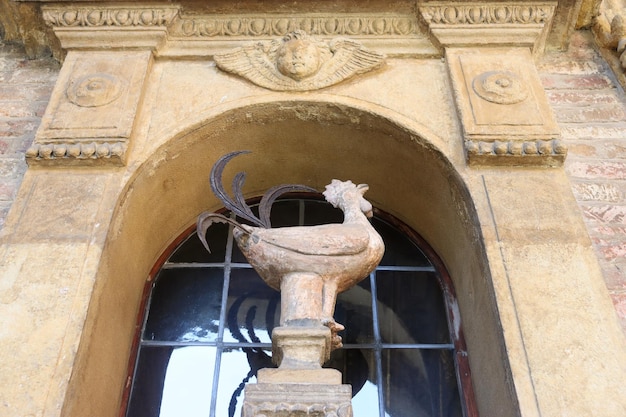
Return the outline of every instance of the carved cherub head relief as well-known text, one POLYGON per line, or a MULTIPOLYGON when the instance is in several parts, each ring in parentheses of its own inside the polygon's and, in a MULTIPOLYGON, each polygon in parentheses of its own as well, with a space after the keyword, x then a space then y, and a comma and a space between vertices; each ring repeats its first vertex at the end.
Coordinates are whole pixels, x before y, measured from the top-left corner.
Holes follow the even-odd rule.
POLYGON ((276 65, 280 73, 293 79, 299 81, 312 75, 318 72, 321 64, 321 52, 319 47, 307 37, 305 33, 301 31, 297 31, 287 34, 283 39, 284 43, 278 48, 277 53, 276 65))
POLYGON ((304 91, 328 87, 351 77, 380 67, 384 62, 384 56, 366 49, 358 42, 344 38, 336 38, 326 42, 309 37, 303 30, 295 30, 278 39, 248 45, 214 56, 215 62, 221 70, 238 75, 259 86, 278 91, 304 91))

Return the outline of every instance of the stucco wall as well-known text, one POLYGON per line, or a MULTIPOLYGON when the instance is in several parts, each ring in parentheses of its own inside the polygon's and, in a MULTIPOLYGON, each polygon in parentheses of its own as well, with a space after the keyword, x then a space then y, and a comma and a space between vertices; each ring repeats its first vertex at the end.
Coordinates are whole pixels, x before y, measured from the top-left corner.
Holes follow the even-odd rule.
MULTIPOLYGON (((597 248, 614 301, 624 294, 619 255, 604 259, 604 246, 618 252, 625 237, 620 215, 605 218, 598 231, 587 213, 603 206, 611 213, 623 206, 623 165, 618 147, 623 129, 624 97, 584 33, 578 33, 569 52, 549 54, 540 61, 540 73, 571 151, 566 167, 582 210, 580 216, 569 189, 570 181, 561 168, 469 168, 464 162, 457 118, 443 60, 410 61, 398 58, 390 61, 385 77, 372 76, 310 94, 303 103, 291 103, 289 94, 272 93, 220 72, 210 62, 160 59, 153 64, 132 139, 128 167, 34 167, 25 174, 21 155, 33 136, 59 67, 50 60, 27 61, 20 50, 5 45, 2 87, 8 90, 2 106, 7 160, 16 166, 2 177, 7 187, 14 186, 5 203, 8 209, 23 178, 23 183, 6 224, 0 267, 4 267, 0 301, 4 317, 19 318, 20 312, 37 330, 30 339, 22 324, 0 330, 0 339, 13 356, 0 356, 0 367, 13 368, 17 383, 5 388, 4 397, 15 399, 14 415, 42 415, 84 415, 95 406, 104 415, 115 415, 126 369, 128 342, 132 337, 133 321, 145 276, 168 240, 190 224, 201 208, 215 207, 218 201, 206 200, 206 160, 191 155, 212 155, 250 145, 259 156, 274 149, 279 159, 291 161, 277 172, 273 164, 255 164, 257 183, 251 182, 257 192, 275 184, 274 180, 321 183, 320 172, 340 172, 351 178, 362 177, 373 186, 371 197, 410 219, 421 219, 413 224, 445 257, 464 297, 459 299, 476 379, 498 385, 507 378, 487 373, 498 366, 492 358, 508 356, 521 415, 587 415, 596 408, 596 399, 624 373, 623 341, 581 220, 585 215, 592 234, 614 230, 608 246, 597 240, 597 248), (480 225, 491 269, 483 268, 477 256, 458 249, 459 236, 480 225), (458 192, 441 167, 430 168, 445 154, 467 181, 468 191, 458 192), (490 329, 504 329, 505 344, 485 338, 482 312, 490 306, 490 329), (359 100, 364 96, 381 116, 364 110, 359 100), (361 162, 397 167, 393 173, 361 162), (45 96, 31 96, 43 83, 48 89, 45 96), (396 141, 388 151, 381 148, 389 137, 396 141), (477 348, 502 346, 501 354, 477 348), (472 201, 477 214, 466 208, 461 202, 472 201), (350 152, 353 156, 348 164, 338 158, 350 152), (441 200, 435 208, 426 196, 441 200), (562 375, 569 375, 569 384, 563 387, 562 375), (392 112, 399 102, 408 104, 392 112), (24 394, 23 385, 34 387, 24 394), (91 311, 83 324, 88 304, 91 311), (491 276, 493 288, 484 280, 491 276), (437 129, 440 137, 427 131, 437 129)), ((477 394, 487 415, 514 415, 510 412, 493 412, 503 401, 501 391, 485 388, 477 394)), ((622 393, 596 414, 611 417, 626 409, 622 393)), ((125 52, 123 58, 149 64, 148 53, 125 52)), ((465 240, 470 253, 477 248, 478 234, 465 240)), ((98 56, 101 52, 81 52, 83 62, 98 56)), ((59 88, 52 98, 65 97, 65 89, 59 88)), ((60 72, 60 83, 69 72, 60 72)))
MULTIPOLYGON (((565 166, 597 253, 608 288, 623 326, 626 332, 626 95, 594 47, 591 34, 585 30, 574 33, 568 52, 548 52, 541 60, 538 66, 546 92, 562 130, 562 135, 569 148, 569 154, 565 166)), ((51 58, 28 60, 22 46, 0 41, 0 229, 3 224, 26 169, 23 154, 31 143, 58 75, 59 65, 51 58)))

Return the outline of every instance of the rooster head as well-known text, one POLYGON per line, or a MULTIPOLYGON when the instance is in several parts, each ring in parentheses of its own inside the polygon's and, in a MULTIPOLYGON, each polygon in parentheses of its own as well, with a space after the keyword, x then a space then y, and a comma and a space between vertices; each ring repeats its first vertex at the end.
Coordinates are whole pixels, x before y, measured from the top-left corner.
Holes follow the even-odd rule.
POLYGON ((352 181, 341 181, 334 178, 331 183, 327 185, 325 191, 322 193, 327 201, 336 208, 339 208, 345 211, 346 207, 355 203, 358 202, 361 211, 369 218, 373 216, 373 210, 372 206, 363 196, 370 187, 366 184, 355 185, 352 181))

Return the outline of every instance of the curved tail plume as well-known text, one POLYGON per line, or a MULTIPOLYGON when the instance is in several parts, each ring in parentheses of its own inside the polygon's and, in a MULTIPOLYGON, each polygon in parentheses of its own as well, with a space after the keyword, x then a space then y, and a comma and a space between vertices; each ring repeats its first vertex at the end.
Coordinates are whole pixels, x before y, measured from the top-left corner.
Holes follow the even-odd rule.
MULTIPOLYGON (((271 206, 278 197, 288 192, 319 192, 315 189, 305 185, 293 184, 284 184, 270 188, 263 196, 259 204, 259 216, 257 217, 246 203, 242 190, 246 176, 246 172, 240 172, 233 177, 232 186, 233 198, 225 191, 222 179, 224 168, 230 160, 239 155, 250 153, 250 151, 235 151, 222 156, 212 167, 209 181, 212 191, 223 203, 225 207, 239 217, 263 228, 271 228, 270 218, 271 206)), ((206 249, 210 252, 205 236, 208 229, 213 223, 228 223, 248 234, 251 232, 234 220, 217 213, 204 212, 197 219, 197 229, 198 235, 206 249)))

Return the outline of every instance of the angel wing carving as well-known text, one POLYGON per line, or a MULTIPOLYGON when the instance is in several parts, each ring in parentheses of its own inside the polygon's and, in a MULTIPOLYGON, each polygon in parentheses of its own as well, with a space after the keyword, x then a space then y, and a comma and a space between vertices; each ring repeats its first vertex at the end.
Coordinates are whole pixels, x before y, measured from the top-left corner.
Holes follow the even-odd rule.
POLYGON ((238 75, 259 86, 276 91, 305 91, 328 87, 349 78, 381 67, 384 63, 384 55, 368 50, 359 42, 344 38, 336 38, 327 43, 310 38, 302 31, 294 31, 277 40, 247 45, 222 54, 216 54, 214 58, 217 65, 221 70, 238 75))

